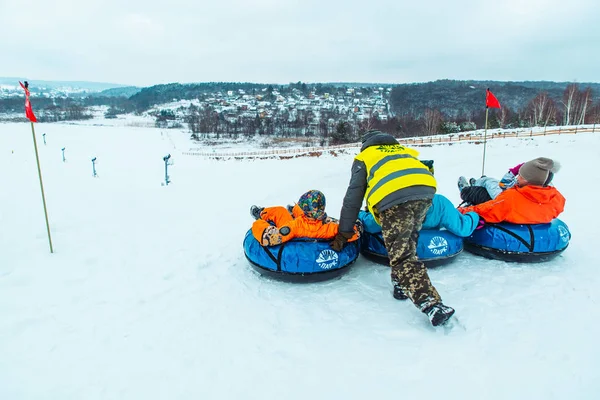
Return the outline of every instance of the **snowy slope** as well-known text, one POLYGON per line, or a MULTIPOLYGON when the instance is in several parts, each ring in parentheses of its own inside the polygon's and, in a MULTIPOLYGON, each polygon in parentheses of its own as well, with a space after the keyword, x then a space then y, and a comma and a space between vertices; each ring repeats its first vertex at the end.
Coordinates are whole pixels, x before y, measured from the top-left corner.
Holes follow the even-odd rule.
MULTIPOLYGON (((534 265, 510 264, 462 254, 455 263, 429 271, 445 302, 458 310, 452 327, 434 329, 413 305, 392 299, 388 269, 361 258, 343 278, 318 284, 294 285, 263 279, 250 268, 243 254, 242 239, 251 222, 249 205, 291 204, 307 189, 320 189, 326 194, 329 214, 338 215, 350 173, 351 156, 251 161, 215 161, 177 155, 189 148, 188 133, 173 138, 149 128, 83 126, 52 124, 36 124, 55 252, 49 255, 29 124, 1 124, 0 129, 0 168, 3 184, 0 193, 0 399, 243 399, 431 398, 460 399, 595 399, 600 388, 600 351, 595 342, 599 336, 596 257, 597 214, 585 210, 600 195, 592 162, 598 158, 600 135, 584 134, 538 138, 496 140, 488 143, 486 173, 500 177, 508 167, 538 156, 554 157, 564 164, 554 182, 568 200, 562 217, 574 234, 569 249, 553 262, 534 265), (161 186, 164 175, 163 155, 173 154, 172 185, 161 186), (99 178, 93 178, 90 158, 97 156, 99 178), (60 148, 65 147, 67 161, 63 163, 60 148), (48 133, 44 147, 41 132, 48 133)), ((459 144, 420 148, 422 158, 434 159, 439 191, 458 204, 456 177, 480 175, 482 146, 459 144)))

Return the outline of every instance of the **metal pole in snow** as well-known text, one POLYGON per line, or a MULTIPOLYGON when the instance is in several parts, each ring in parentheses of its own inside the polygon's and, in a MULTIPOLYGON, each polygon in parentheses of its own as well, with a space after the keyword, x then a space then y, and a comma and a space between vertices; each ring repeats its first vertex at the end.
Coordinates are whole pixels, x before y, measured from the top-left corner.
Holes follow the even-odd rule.
POLYGON ((64 146, 61 150, 62 152, 62 161, 64 162, 66 161, 64 151, 65 153, 65 147, 64 146))
POLYGON ((36 158, 37 163, 38 173, 40 184, 43 203, 45 218, 50 249, 51 253, 53 253, 53 247, 52 243, 48 216, 43 184, 40 165, 38 152, 36 139, 35 134, 34 125, 31 121, 31 126, 33 139, 36 158))
POLYGON ((481 174, 483 177, 484 173, 485 165, 486 151, 487 139, 487 135, 488 115, 489 109, 486 105, 486 116, 484 134, 484 144, 483 155, 482 168, 482 172, 481 174))
POLYGON ((97 177, 96 168, 95 170, 95 165, 96 157, 95 157, 90 161, 92 161, 93 169, 93 177, 97 177))
POLYGON ((167 186, 170 182, 168 174, 168 163, 171 156, 169 153, 167 156, 163 157, 163 159, 165 163, 165 183, 167 186))

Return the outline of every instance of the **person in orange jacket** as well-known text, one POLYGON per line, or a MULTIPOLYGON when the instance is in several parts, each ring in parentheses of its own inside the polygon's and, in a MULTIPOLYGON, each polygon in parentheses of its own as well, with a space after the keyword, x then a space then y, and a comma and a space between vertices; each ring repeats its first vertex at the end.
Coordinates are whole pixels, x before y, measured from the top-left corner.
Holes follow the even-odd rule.
MULTIPOLYGON (((296 205, 288 208, 277 206, 264 208, 253 205, 249 211, 256 221, 252 224, 252 232, 255 239, 259 241, 262 246, 272 246, 284 243, 295 238, 333 239, 338 232, 339 225, 337 220, 327 216, 325 210, 326 200, 324 194, 317 190, 310 190, 302 195, 296 205)), ((359 230, 355 224, 354 234, 348 241, 356 241, 359 236, 359 230)))
POLYGON ((564 210, 565 198, 555 187, 546 185, 550 175, 558 172, 559 164, 548 158, 540 157, 525 163, 520 167, 517 177, 517 184, 513 187, 505 190, 494 199, 477 205, 459 208, 460 213, 466 213, 472 211, 476 213, 487 223, 508 222, 518 224, 533 224, 548 223, 555 219, 564 210))

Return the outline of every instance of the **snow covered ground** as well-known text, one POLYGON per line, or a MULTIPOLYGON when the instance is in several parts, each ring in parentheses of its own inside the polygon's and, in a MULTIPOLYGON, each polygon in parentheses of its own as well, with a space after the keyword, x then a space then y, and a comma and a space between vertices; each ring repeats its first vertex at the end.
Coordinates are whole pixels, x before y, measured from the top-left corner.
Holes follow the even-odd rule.
MULTIPOLYGON (((493 141, 488 142, 486 174, 500 176, 514 164, 539 156, 556 158, 564 165, 553 181, 568 200, 562 217, 574 234, 569 248, 551 263, 528 265, 492 261, 464 253, 452 264, 429 271, 445 302, 457 310, 453 325, 435 329, 413 305, 392 299, 389 269, 362 258, 340 279, 317 284, 296 285, 272 281, 255 274, 243 255, 242 240, 252 221, 248 211, 250 205, 290 204, 309 188, 325 192, 330 215, 338 216, 353 160, 351 155, 286 160, 218 161, 177 155, 190 147, 187 133, 146 128, 55 124, 36 124, 55 254, 49 252, 29 124, 0 124, 0 371, 0 399, 331 399, 429 399, 596 399, 600 388, 600 329, 598 305, 597 237, 599 218, 592 205, 600 195, 596 179, 600 135, 584 134, 493 141), (169 168, 172 184, 161 186, 164 176, 163 156, 171 153, 175 164, 169 168), (91 157, 97 157, 98 178, 92 177, 91 157)), ((420 148, 422 159, 434 159, 439 191, 458 204, 457 176, 479 176, 483 146, 465 143, 420 148)))

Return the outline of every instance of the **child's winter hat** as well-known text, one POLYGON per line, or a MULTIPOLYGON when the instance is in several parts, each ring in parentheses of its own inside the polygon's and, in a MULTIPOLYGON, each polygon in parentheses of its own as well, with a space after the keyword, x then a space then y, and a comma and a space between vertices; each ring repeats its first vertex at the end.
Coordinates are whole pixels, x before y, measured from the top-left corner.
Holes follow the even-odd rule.
POLYGON ((556 173, 560 167, 559 164, 551 159, 543 157, 539 157, 527 162, 522 165, 518 174, 530 184, 539 186, 543 186, 548 184, 552 178, 554 173, 556 173))
POLYGON ((323 193, 317 190, 310 190, 302 195, 298 201, 298 205, 303 211, 306 216, 310 218, 319 220, 323 220, 328 217, 325 211, 326 201, 325 197, 323 193))

